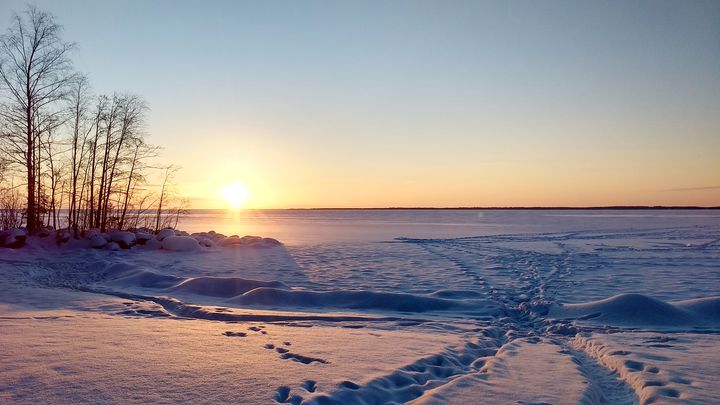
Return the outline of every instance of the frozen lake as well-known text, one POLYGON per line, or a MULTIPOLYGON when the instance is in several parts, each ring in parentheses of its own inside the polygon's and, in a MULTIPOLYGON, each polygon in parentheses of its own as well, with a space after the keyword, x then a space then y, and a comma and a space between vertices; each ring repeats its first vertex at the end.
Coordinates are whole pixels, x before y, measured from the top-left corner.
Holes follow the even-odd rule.
POLYGON ((273 237, 286 244, 277 247, 221 246, 224 239, 215 235, 218 245, 191 252, 156 250, 140 244, 118 251, 60 247, 39 238, 22 250, 0 249, 0 403, 49 403, 60 397, 78 403, 146 403, 465 404, 469 403, 636 404, 714 403, 719 399, 720 321, 720 210, 393 210, 273 211, 194 211, 179 226, 184 230, 273 237))
POLYGON ((347 241, 375 241, 388 240, 398 237, 427 238, 448 238, 538 232, 557 232, 587 230, 615 230, 628 228, 641 229, 720 225, 720 210, 441 210, 383 210, 193 210, 181 220, 178 228, 191 232, 199 232, 213 230, 227 234, 271 236, 289 245, 308 244, 347 241))

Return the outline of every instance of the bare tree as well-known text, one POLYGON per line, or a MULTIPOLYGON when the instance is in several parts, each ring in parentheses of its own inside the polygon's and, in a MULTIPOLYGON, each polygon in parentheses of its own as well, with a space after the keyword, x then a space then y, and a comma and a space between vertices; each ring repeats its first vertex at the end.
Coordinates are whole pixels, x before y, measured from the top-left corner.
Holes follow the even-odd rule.
POLYGON ((157 232, 160 230, 162 217, 166 204, 171 197, 172 193, 172 181, 179 168, 173 165, 169 165, 164 168, 164 174, 159 196, 155 222, 155 231, 157 232))
POLYGON ((0 38, 0 83, 5 89, 6 99, 1 108, 0 112, 8 127, 3 139, 15 161, 19 163, 25 168, 27 176, 27 228, 31 232, 39 227, 38 202, 40 196, 35 194, 40 182, 37 168, 39 151, 38 138, 49 128, 58 124, 57 115, 61 113, 57 108, 57 104, 66 97, 68 84, 73 80, 72 64, 68 55, 75 45, 64 41, 59 36, 61 28, 55 21, 52 15, 29 5, 24 15, 15 15, 7 33, 0 38))
POLYGON ((79 214, 80 210, 79 206, 81 202, 83 194, 83 183, 80 183, 80 177, 86 173, 84 169, 88 150, 86 146, 93 127, 92 123, 88 118, 89 103, 90 99, 89 92, 89 85, 86 76, 78 76, 72 84, 72 91, 70 92, 71 116, 70 124, 71 122, 70 163, 71 171, 70 176, 69 199, 68 224, 72 229, 75 237, 78 237, 79 214), (80 184, 80 190, 77 189, 80 184))

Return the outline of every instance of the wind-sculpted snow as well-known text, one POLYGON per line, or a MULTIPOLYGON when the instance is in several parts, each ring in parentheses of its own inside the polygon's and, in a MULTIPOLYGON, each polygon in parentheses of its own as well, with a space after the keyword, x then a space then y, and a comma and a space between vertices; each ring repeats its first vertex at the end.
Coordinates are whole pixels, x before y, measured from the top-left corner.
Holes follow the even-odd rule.
POLYGON ((472 309, 480 313, 496 315, 499 309, 497 305, 485 300, 464 301, 400 293, 383 293, 368 291, 314 291, 292 290, 273 288, 257 288, 242 295, 229 300, 228 302, 244 306, 253 305, 280 307, 323 308, 340 308, 395 311, 404 312, 421 312, 472 309))
POLYGON ((720 325, 720 297, 714 297, 672 302, 666 302, 640 294, 621 294, 602 300, 579 304, 566 304, 555 307, 550 312, 550 317, 578 319, 623 326, 654 326, 663 327, 720 325))
POLYGON ((210 277, 199 277, 187 279, 169 290, 174 291, 203 295, 217 297, 224 297, 228 298, 237 296, 260 287, 287 288, 284 283, 277 281, 263 281, 238 278, 210 277))
POLYGON ((103 284, 116 288, 140 288, 148 290, 156 290, 165 295, 190 294, 227 299, 220 303, 245 307, 300 308, 339 308, 407 312, 422 312, 455 310, 487 315, 497 315, 500 309, 495 303, 482 299, 478 299, 476 295, 465 291, 442 291, 427 295, 365 291, 319 291, 293 290, 282 282, 245 279, 234 277, 207 277, 185 278, 157 273, 141 267, 120 263, 102 270, 106 278, 103 284), (464 299, 453 299, 461 296, 464 299))
MULTIPOLYGON (((202 277, 186 278, 154 272, 142 267, 138 267, 125 263, 118 263, 101 270, 105 278, 103 284, 114 287, 138 288, 162 290, 163 294, 186 293, 214 297, 222 297, 226 298, 235 297, 258 288, 265 287, 288 288, 284 283, 276 281, 264 281, 231 277, 202 277)), ((104 267, 104 262, 94 264, 94 267, 104 267)))

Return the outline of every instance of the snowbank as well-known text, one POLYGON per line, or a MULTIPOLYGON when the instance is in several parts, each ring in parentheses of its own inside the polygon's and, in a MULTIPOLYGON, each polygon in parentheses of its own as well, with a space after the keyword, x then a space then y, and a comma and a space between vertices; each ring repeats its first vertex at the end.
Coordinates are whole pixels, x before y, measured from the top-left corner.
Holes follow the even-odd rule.
POLYGON ((277 239, 254 236, 245 236, 241 237, 234 235, 229 237, 213 231, 189 234, 186 232, 169 228, 163 229, 156 234, 151 230, 144 228, 127 231, 112 229, 107 232, 102 232, 98 229, 93 228, 82 231, 80 238, 76 239, 71 230, 67 229, 54 230, 50 228, 42 228, 38 233, 32 236, 27 236, 24 229, 12 229, 0 232, 0 247, 17 249, 27 245, 36 248, 89 248, 115 250, 141 248, 147 250, 163 249, 170 251, 196 251, 219 247, 262 248, 271 248, 283 245, 277 239))
POLYGON ((715 297, 673 302, 666 302, 640 294, 620 294, 606 299, 577 304, 567 304, 556 306, 550 310, 550 316, 556 318, 572 318, 623 326, 697 326, 720 323, 720 297, 715 297))

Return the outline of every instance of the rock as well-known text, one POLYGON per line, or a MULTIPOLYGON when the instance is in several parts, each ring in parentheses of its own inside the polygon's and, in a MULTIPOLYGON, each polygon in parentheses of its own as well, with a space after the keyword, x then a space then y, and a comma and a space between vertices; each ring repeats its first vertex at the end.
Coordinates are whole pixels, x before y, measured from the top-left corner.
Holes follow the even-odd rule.
POLYGON ((26 244, 27 236, 25 230, 17 228, 0 232, 0 247, 4 247, 8 248, 17 249, 22 247, 26 244))
POLYGON ((68 242, 72 239, 72 230, 68 229, 61 229, 56 232, 56 241, 58 245, 67 243, 68 242))
POLYGON ((115 231, 110 231, 109 235, 112 241, 117 243, 121 248, 125 249, 129 249, 134 243, 136 238, 134 233, 125 231, 113 230, 115 231))
POLYGON ((144 248, 142 249, 152 250, 156 250, 161 249, 163 243, 154 238, 151 239, 147 240, 144 244, 140 245, 144 248))
POLYGON ((82 232, 82 237, 87 240, 91 240, 96 236, 100 235, 100 231, 98 229, 94 228, 90 228, 85 230, 82 232))
POLYGON ((161 241, 170 236, 175 236, 175 232, 174 230, 170 228, 165 228, 167 229, 160 230, 156 236, 157 240, 161 241))
POLYGON ((90 241, 90 246, 93 248, 99 249, 105 247, 107 244, 107 240, 102 236, 98 234, 91 238, 90 241))
POLYGON ((138 245, 145 245, 149 240, 154 239, 154 235, 153 235, 149 233, 142 232, 138 232, 136 233, 135 234, 135 243, 138 245))
POLYGON ((279 246, 283 244, 275 239, 269 238, 264 238, 256 236, 252 236, 248 235, 241 238, 233 236, 223 239, 220 243, 221 246, 230 247, 238 246, 257 247, 270 247, 279 246))
POLYGON ((197 240, 191 237, 187 236, 169 236, 164 238, 162 242, 162 248, 166 250, 175 251, 196 251, 201 249, 200 245, 197 240))

